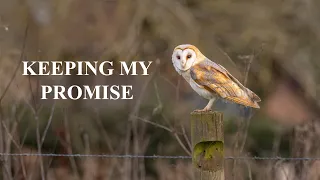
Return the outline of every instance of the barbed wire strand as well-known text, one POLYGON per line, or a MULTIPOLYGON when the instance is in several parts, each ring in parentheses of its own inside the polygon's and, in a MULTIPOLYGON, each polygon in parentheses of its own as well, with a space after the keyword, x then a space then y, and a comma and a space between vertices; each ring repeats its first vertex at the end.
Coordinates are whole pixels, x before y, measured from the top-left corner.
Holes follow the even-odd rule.
MULTIPOLYGON (((190 159, 193 157, 189 156, 173 156, 153 155, 148 155, 150 156, 142 155, 122 155, 102 154, 63 154, 43 153, 40 154, 36 153, 0 153, 0 157, 3 156, 33 156, 54 157, 83 157, 104 158, 135 158, 156 159, 190 159)), ((320 157, 300 157, 296 158, 290 157, 264 157, 252 156, 254 157, 246 156, 236 157, 230 156, 226 156, 225 158, 226 160, 230 159, 249 160, 280 160, 303 161, 320 160, 320 157)))

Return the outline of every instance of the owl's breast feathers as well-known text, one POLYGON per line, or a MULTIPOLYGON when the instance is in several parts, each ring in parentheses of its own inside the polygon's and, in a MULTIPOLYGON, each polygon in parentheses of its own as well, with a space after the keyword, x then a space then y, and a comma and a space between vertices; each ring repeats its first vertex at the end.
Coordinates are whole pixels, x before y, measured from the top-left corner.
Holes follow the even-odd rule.
POLYGON ((206 59, 194 65, 190 70, 190 74, 192 79, 198 84, 202 86, 207 90, 211 92, 220 96, 225 99, 242 105, 251 107, 256 108, 260 108, 257 102, 260 102, 261 100, 257 95, 247 88, 245 87, 234 77, 224 68, 220 65, 213 62, 207 59, 206 59))

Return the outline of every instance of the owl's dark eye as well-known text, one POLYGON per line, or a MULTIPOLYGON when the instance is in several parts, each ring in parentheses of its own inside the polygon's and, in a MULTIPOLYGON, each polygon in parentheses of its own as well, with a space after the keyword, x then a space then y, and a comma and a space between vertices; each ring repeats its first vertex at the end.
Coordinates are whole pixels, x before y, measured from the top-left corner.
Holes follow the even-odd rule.
POLYGON ((188 56, 187 54, 187 59, 191 58, 191 57, 190 53, 188 56))
POLYGON ((178 55, 177 58, 178 59, 180 60, 181 57, 178 55))

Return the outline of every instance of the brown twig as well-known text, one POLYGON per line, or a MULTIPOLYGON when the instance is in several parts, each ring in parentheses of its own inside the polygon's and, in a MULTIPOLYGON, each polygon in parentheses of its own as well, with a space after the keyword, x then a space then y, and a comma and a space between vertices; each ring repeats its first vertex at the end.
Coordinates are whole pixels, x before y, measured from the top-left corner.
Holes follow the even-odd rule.
MULTIPOLYGON (((155 126, 165 130, 173 134, 173 135, 180 145, 188 155, 191 155, 191 153, 188 149, 183 143, 178 135, 178 133, 173 129, 159 124, 143 118, 136 116, 135 118, 144 122, 155 126)), ((164 120, 166 117, 163 116, 164 120)))
MULTIPOLYGON (((152 80, 153 80, 159 69, 160 64, 160 60, 158 58, 155 62, 156 66, 155 70, 148 78, 145 82, 141 89, 139 96, 134 105, 132 110, 129 114, 128 121, 131 122, 127 127, 126 146, 125 153, 129 153, 130 142, 131 132, 132 131, 134 136, 133 145, 133 149, 135 154, 139 153, 140 151, 138 136, 138 129, 137 122, 135 116, 138 116, 140 107, 147 88, 152 80)), ((131 179, 128 173, 129 173, 131 168, 130 167, 129 160, 126 160, 124 165, 125 175, 124 173, 125 179, 131 179)), ((134 159, 134 164, 137 168, 139 165, 138 160, 134 159)), ((135 174, 136 179, 137 178, 138 174, 135 174)))
MULTIPOLYGON (((25 113, 26 107, 25 109, 25 105, 23 109, 17 118, 16 113, 15 114, 15 123, 12 128, 11 130, 11 134, 15 134, 17 133, 17 129, 18 125, 21 121, 21 120, 25 113)), ((24 158, 22 157, 18 157, 20 165, 22 170, 22 174, 23 178, 27 179, 27 175, 26 168, 24 162, 24 158)), ((23 144, 21 143, 20 142, 20 138, 18 136, 18 143, 17 141, 18 147, 16 147, 19 153, 22 153, 22 148, 23 144), (21 144, 19 146, 19 143, 21 144)), ((13 178, 15 179, 16 175, 17 176, 20 169, 19 168, 13 178)))
POLYGON ((190 141, 188 137, 187 136, 186 131, 185 133, 185 128, 181 125, 182 132, 185 140, 186 141, 188 146, 191 152, 192 149, 192 146, 190 141))
POLYGON ((167 127, 157 123, 151 121, 137 116, 135 116, 135 118, 144 122, 155 126, 163 129, 167 131, 173 133, 171 132, 175 131, 167 127))
MULTIPOLYGON (((251 117, 249 117, 246 119, 243 117, 241 117, 238 123, 238 128, 239 128, 236 134, 236 141, 234 147, 234 154, 237 148, 238 149, 239 144, 239 139, 242 139, 242 142, 240 146, 239 153, 241 154, 243 151, 247 138, 248 131, 250 123, 251 117), (241 131, 244 134, 240 135, 241 131)), ((246 86, 248 81, 248 77, 252 62, 253 62, 262 51, 263 50, 261 47, 261 51, 257 54, 256 54, 254 49, 253 52, 249 59, 248 63, 246 64, 243 82, 243 85, 246 86)), ((233 167, 233 177, 235 180, 235 175, 237 160, 234 160, 233 167)), ((244 114, 244 110, 243 108, 243 112, 244 114)))
MULTIPOLYGON (((279 151, 279 149, 281 142, 282 133, 281 132, 277 132, 273 141, 272 154, 273 157, 276 157, 279 151)), ((272 174, 272 169, 274 165, 274 162, 271 161, 267 164, 269 164, 266 171, 269 172, 268 175, 270 179, 273 179, 272 174)))
MULTIPOLYGON (((11 147, 11 143, 12 141, 14 145, 18 148, 20 147, 17 141, 15 140, 13 134, 12 136, 12 132, 14 130, 11 130, 11 132, 10 132, 8 127, 7 126, 4 122, 2 122, 2 126, 3 126, 5 131, 8 136, 8 138, 10 141, 9 140, 10 144, 8 146, 10 145, 11 147)), ((17 125, 16 123, 14 124, 12 129, 13 129, 15 129, 17 125)))
POLYGON ((252 180, 252 172, 250 164, 247 159, 246 161, 245 159, 245 163, 246 165, 248 170, 249 180, 252 180))
POLYGON ((175 84, 172 83, 169 79, 164 76, 160 74, 159 77, 161 78, 174 88, 176 89, 177 88, 175 84))
MULTIPOLYGON (((111 141, 111 140, 106 130, 103 125, 101 118, 100 118, 98 110, 96 110, 96 118, 93 119, 95 119, 97 124, 98 124, 98 127, 100 127, 102 133, 103 139, 105 142, 107 146, 112 154, 116 152, 113 147, 111 141)), ((107 174, 111 174, 111 171, 110 169, 113 169, 115 165, 118 169, 121 169, 121 165, 119 161, 117 160, 119 159, 113 159, 114 163, 112 163, 112 167, 108 169, 110 172, 107 174)))
MULTIPOLYGON (((29 21, 27 21, 27 22, 24 34, 24 38, 21 50, 20 58, 19 62, 16 67, 11 78, 9 82, 5 88, 3 93, 0 97, 0 104, 1 116, 1 121, 3 121, 2 103, 3 100, 12 83, 15 78, 22 61, 24 55, 26 43, 27 34, 28 34, 29 25, 29 21)), ((4 160, 6 162, 3 169, 4 178, 10 180, 13 178, 12 175, 10 168, 11 170, 11 162, 9 159, 9 157, 5 157, 4 160)), ((4 139, 4 135, 2 130, 2 126, 1 124, 0 130, 2 141, 4 143, 1 147, 1 151, 3 152, 6 148, 6 152, 8 149, 9 148, 4 146, 7 145, 7 144, 4 139)))
MULTIPOLYGON (((182 79, 181 76, 179 76, 177 81, 176 90, 176 99, 175 106, 178 106, 180 102, 179 101, 180 97, 180 93, 181 79, 182 79)), ((180 125, 182 130, 183 136, 185 140, 186 141, 189 148, 189 152, 191 152, 192 148, 191 142, 189 138, 187 136, 185 132, 185 128, 181 125, 180 125)), ((175 118, 174 122, 178 121, 177 120, 177 116, 175 113, 175 118)))
MULTIPOLYGON (((65 133, 65 137, 67 148, 66 146, 67 150, 68 155, 69 154, 73 154, 71 143, 71 138, 69 126, 67 113, 65 109, 64 112, 64 116, 63 120, 64 124, 64 128, 66 132, 65 133)), ((79 174, 75 159, 73 158, 75 157, 69 157, 69 159, 73 172, 77 179, 80 179, 80 174, 79 174)))
MULTIPOLYGON (((240 152, 241 154, 243 150, 246 142, 248 131, 250 123, 251 118, 249 117, 248 117, 245 123, 244 136, 243 141, 240 147, 240 152)), ((249 60, 249 61, 246 67, 244 82, 244 86, 248 85, 247 84, 248 78, 248 76, 250 69, 252 63, 255 58, 255 52, 253 52, 253 54, 249 60)), ((245 120, 243 117, 242 122, 245 120)))
MULTIPOLYGON (((190 149, 189 151, 188 149, 181 140, 176 130, 174 130, 174 127, 173 127, 168 119, 168 117, 167 119, 163 113, 161 114, 164 120, 168 123, 169 127, 166 127, 162 125, 156 123, 150 122, 149 123, 167 130, 168 131, 173 134, 173 135, 180 145, 188 155, 191 155, 191 146, 190 140, 189 140, 184 132, 184 137, 187 143, 188 143, 188 146, 190 149)), ((179 88, 180 87, 181 79, 179 78, 175 87, 176 93, 176 105, 178 102, 180 93, 179 88)), ((155 82, 155 92, 157 97, 158 103, 162 105, 162 104, 159 91, 158 88, 155 82)), ((177 118, 175 115, 175 119, 177 118)), ((182 130, 184 131, 184 129, 182 130)))
POLYGON ((17 72, 19 69, 24 56, 25 49, 27 36, 29 27, 29 21, 27 21, 27 24, 25 29, 24 38, 21 50, 20 59, 18 64, 17 65, 11 78, 3 93, 0 98, 0 105, 6 93, 11 85, 13 81, 16 76, 17 72))
MULTIPOLYGON (((191 151, 189 150, 188 149, 183 143, 178 135, 179 134, 175 131, 172 132, 172 133, 175 138, 186 153, 191 156, 191 151)), ((163 119, 166 119, 168 122, 168 119, 164 116, 166 115, 162 114, 163 119)), ((173 129, 173 127, 169 127, 172 129, 173 129)))
POLYGON ((224 55, 225 55, 231 64, 235 67, 236 67, 236 64, 235 63, 227 53, 220 48, 221 47, 216 46, 219 51, 224 55))
MULTIPOLYGON (((35 120, 37 125, 36 126, 36 136, 37 142, 38 152, 40 155, 42 150, 41 145, 41 141, 40 126, 40 121, 38 111, 37 111, 35 115, 35 120)), ((39 157, 40 162, 40 166, 41 176, 42 180, 45 180, 46 179, 45 176, 44 168, 43 159, 42 157, 39 157)))
MULTIPOLYGON (((34 119, 36 123, 36 133, 37 149, 38 153, 41 154, 41 143, 40 126, 39 113, 41 109, 42 106, 39 107, 39 109, 37 109, 32 105, 26 101, 30 108, 34 116, 34 119)), ((45 175, 43 161, 42 157, 38 157, 37 156, 37 160, 39 158, 40 162, 40 166, 41 178, 44 179, 45 179, 45 175)), ((34 173, 35 169, 34 169, 31 174, 34 173)), ((33 176, 28 176, 31 177, 33 176)))
POLYGON ((55 111, 56 101, 55 101, 51 109, 51 110, 47 124, 44 131, 42 135, 40 147, 42 147, 43 144, 48 131, 52 121, 54 112, 55 111))

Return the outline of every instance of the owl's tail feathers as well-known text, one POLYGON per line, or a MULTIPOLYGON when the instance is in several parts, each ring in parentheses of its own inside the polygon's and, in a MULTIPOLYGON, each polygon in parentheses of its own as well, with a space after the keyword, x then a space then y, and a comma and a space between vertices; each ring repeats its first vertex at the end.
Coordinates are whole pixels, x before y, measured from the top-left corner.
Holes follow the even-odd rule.
POLYGON ((252 101, 256 102, 260 102, 261 101, 260 97, 253 92, 249 89, 247 88, 246 90, 248 95, 251 99, 252 101))
POLYGON ((258 101, 254 101, 250 99, 246 99, 239 97, 234 97, 228 96, 230 97, 226 97, 226 99, 231 101, 242 105, 251 107, 259 109, 260 107, 257 102, 258 101))

